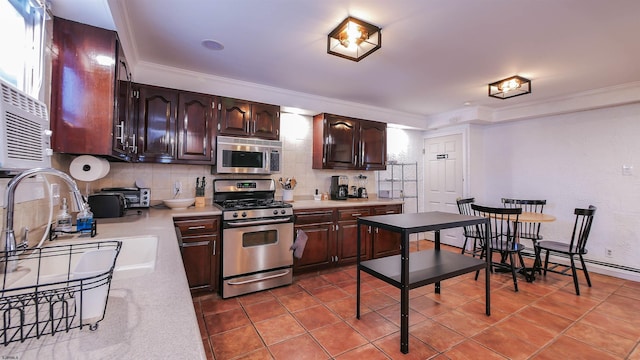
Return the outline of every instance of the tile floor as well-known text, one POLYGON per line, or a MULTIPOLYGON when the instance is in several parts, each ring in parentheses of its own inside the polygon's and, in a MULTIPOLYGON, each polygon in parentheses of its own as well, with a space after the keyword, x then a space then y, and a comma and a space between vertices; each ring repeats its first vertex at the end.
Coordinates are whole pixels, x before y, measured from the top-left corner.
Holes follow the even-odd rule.
MULTIPOLYGON (((550 273, 530 284, 519 278, 519 292, 515 292, 510 274, 491 274, 491 317, 484 314, 484 279, 474 280, 473 273, 443 281, 441 295, 434 294, 433 285, 411 290, 409 355, 399 352, 399 290, 363 273, 361 320, 355 319, 356 266, 348 266, 331 271, 296 276, 293 285, 224 300, 213 294, 194 297, 194 303, 208 359, 340 359, 586 359, 640 359, 640 283, 592 273, 592 289, 581 280, 581 296, 575 295, 571 277, 550 273)), ((433 246, 429 241, 418 245, 423 249, 433 246)))

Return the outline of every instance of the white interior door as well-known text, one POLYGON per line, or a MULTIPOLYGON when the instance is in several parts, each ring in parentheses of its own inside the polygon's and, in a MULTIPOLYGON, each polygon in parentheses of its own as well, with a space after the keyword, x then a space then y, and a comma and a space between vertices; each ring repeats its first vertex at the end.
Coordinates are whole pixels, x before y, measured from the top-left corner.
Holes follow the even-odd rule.
MULTIPOLYGON (((425 153, 424 177, 425 181, 425 210, 458 213, 456 199, 463 195, 463 165, 462 134, 450 135, 425 139, 424 145, 425 153)), ((461 229, 441 230, 441 243, 462 247, 463 239, 461 229)))

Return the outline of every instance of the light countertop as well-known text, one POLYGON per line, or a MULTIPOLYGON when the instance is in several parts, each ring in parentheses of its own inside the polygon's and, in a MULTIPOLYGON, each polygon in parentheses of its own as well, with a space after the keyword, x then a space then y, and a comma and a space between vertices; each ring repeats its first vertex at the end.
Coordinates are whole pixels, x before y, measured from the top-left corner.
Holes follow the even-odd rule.
MULTIPOLYGON (((91 240, 113 240, 144 235, 156 236, 158 240, 155 270, 151 273, 128 279, 113 279, 109 294, 105 318, 100 322, 97 331, 92 331, 86 327, 43 337, 10 344, 0 349, 0 357, 7 358, 15 357, 21 360, 30 359, 156 359, 160 358, 181 359, 206 359, 205 354, 173 224, 173 218, 188 216, 209 216, 222 214, 219 208, 210 205, 203 208, 191 208, 183 210, 175 210, 154 208, 138 211, 129 211, 125 217, 112 219, 97 219, 97 236, 91 240)), ((403 201, 386 199, 366 200, 333 201, 297 200, 292 203, 294 209, 327 208, 399 204, 403 201)), ((68 237, 63 240, 84 241, 85 238, 68 237)))
MULTIPOLYGON (((158 236, 158 244, 155 270, 151 273, 132 278, 118 280, 114 278, 111 284, 105 317, 95 332, 86 327, 43 337, 10 344, 0 348, 1 358, 32 359, 206 359, 205 354, 172 220, 173 216, 191 212, 190 210, 176 211, 151 209, 116 219, 97 219, 97 236, 92 240, 104 240, 143 235, 158 236)), ((193 214, 212 215, 220 214, 219 210, 212 208, 199 210, 193 214)), ((82 237, 77 241, 86 241, 82 237)))

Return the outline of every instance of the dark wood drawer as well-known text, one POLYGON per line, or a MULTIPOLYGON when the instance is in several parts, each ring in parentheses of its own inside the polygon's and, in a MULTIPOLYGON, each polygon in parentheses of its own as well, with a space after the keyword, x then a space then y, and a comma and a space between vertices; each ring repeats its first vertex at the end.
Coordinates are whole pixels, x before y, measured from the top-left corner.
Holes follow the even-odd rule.
POLYGON ((333 209, 314 209, 312 210, 306 210, 298 211, 294 212, 295 220, 296 225, 300 224, 304 224, 329 223, 333 222, 333 209))
POLYGON ((399 205, 388 205, 378 206, 374 207, 374 215, 396 214, 402 213, 402 205, 398 204, 399 205))
POLYGON ((357 220, 360 217, 365 216, 369 216, 370 214, 370 209, 366 207, 357 207, 359 208, 343 209, 338 210, 338 220, 341 221, 357 220))
POLYGON ((202 234, 217 234, 219 230, 219 217, 200 217, 196 218, 175 218, 174 223, 180 230, 183 237, 188 236, 202 234))

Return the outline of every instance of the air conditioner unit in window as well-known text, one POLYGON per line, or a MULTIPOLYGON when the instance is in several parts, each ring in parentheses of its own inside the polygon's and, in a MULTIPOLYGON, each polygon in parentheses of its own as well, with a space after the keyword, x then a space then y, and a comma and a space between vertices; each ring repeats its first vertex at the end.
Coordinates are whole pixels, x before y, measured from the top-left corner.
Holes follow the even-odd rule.
POLYGON ((50 167, 52 151, 50 141, 51 133, 47 108, 44 103, 19 90, 0 78, 0 170, 3 174, 17 172, 27 169, 41 167, 50 167))

